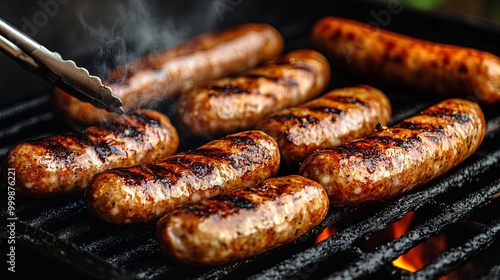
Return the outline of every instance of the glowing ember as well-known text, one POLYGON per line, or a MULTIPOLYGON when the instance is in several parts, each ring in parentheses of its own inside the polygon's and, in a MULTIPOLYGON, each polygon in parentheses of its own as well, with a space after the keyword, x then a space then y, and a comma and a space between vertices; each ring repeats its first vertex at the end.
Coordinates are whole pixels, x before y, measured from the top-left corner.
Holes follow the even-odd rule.
POLYGON ((315 243, 318 243, 324 240, 330 236, 336 233, 336 230, 334 226, 333 225, 324 229, 318 236, 315 243))

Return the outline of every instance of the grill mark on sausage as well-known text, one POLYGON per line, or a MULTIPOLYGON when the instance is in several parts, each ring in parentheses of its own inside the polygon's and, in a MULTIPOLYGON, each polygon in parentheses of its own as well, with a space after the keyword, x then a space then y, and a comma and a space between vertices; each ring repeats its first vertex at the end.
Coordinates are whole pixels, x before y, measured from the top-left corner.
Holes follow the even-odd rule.
POLYGON ((312 107, 307 107, 308 110, 321 112, 325 112, 330 114, 339 115, 343 113, 343 111, 339 109, 331 107, 321 106, 310 106, 312 107))
POLYGON ((75 151, 65 145, 64 146, 64 142, 60 142, 60 139, 55 139, 53 138, 49 140, 42 139, 36 140, 28 140, 27 143, 38 146, 43 147, 47 152, 47 154, 52 156, 58 160, 68 164, 70 164, 73 162, 75 155, 75 151))
POLYGON ((139 141, 144 142, 144 138, 145 134, 143 131, 141 131, 135 127, 134 126, 121 123, 105 123, 100 126, 100 130, 109 132, 110 134, 114 134, 120 137, 131 138, 136 138, 138 142, 139 141))
POLYGON ((441 125, 437 125, 429 123, 416 123, 412 121, 404 121, 394 126, 396 128, 402 128, 411 130, 415 130, 419 131, 436 133, 439 136, 444 136, 444 127, 441 125))
POLYGON ((292 120, 300 124, 301 127, 306 128, 310 125, 318 124, 319 120, 313 117, 309 116, 298 116, 294 114, 283 114, 281 115, 275 115, 271 117, 270 118, 270 119, 282 122, 289 120, 292 120))
POLYGON ((182 175, 177 172, 174 170, 169 169, 164 166, 157 164, 151 163, 153 164, 147 164, 146 163, 145 168, 150 170, 151 176, 152 174, 155 178, 157 182, 159 182, 166 187, 170 189, 174 185, 175 185, 178 180, 182 175))
MULTIPOLYGON (((250 90, 236 86, 233 85, 229 83, 227 83, 223 86, 218 86, 211 84, 205 86, 206 89, 215 91, 217 92, 219 96, 225 96, 243 94, 250 94, 250 90)), ((210 97, 215 96, 217 95, 211 93, 210 97)))
POLYGON ((201 179, 212 174, 214 169, 214 168, 207 164, 201 161, 199 161, 195 158, 187 156, 175 156, 177 157, 172 157, 165 160, 164 162, 172 163, 181 166, 181 167, 189 170, 197 177, 201 179))
POLYGON ((358 104, 366 108, 370 108, 369 107, 365 102, 358 98, 353 96, 338 96, 326 95, 321 98, 334 101, 341 103, 348 104, 358 104))
POLYGON ((426 110, 420 113, 420 115, 425 115, 440 118, 446 118, 451 119, 459 123, 460 124, 464 124, 472 121, 470 117, 465 113, 460 111, 449 108, 433 108, 430 110, 426 110))
POLYGON ((131 185, 140 185, 144 184, 147 180, 147 176, 144 175, 146 174, 142 174, 136 170, 130 169, 121 168, 117 168, 115 169, 111 169, 105 172, 113 173, 124 180, 126 184, 131 185))
POLYGON ((241 209, 252 209, 258 206, 251 201, 243 196, 232 195, 222 194, 211 198, 210 200, 215 201, 220 201, 225 203, 230 202, 229 207, 232 208, 236 208, 235 210, 237 211, 241 209))

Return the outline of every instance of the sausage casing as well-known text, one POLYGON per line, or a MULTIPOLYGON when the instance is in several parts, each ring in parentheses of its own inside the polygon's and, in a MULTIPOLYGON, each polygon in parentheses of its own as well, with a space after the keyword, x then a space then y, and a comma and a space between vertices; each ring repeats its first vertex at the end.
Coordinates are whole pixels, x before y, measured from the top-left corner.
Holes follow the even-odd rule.
POLYGON ((262 253, 273 248, 290 242, 319 224, 327 214, 329 204, 326 192, 318 183, 297 175, 291 175, 282 177, 270 178, 254 186, 245 188, 226 195, 221 195, 183 206, 163 216, 157 224, 157 238, 163 252, 172 259, 194 265, 218 265, 239 260, 262 253))
POLYGON ((315 99, 295 107, 281 110, 260 121, 255 127, 262 130, 276 139, 279 145, 282 162, 286 165, 295 166, 313 152, 320 149, 336 146, 351 140, 359 138, 373 132, 377 124, 386 125, 391 116, 391 105, 389 99, 379 90, 369 86, 361 85, 361 86, 341 88, 333 90, 315 99))
POLYGON ((16 193, 32 196, 53 196, 81 190, 87 186, 94 174, 107 169, 144 163, 167 157, 175 153, 179 144, 179 139, 176 129, 171 123, 168 117, 156 111, 148 109, 143 109, 126 114, 96 126, 89 127, 82 131, 51 136, 32 140, 21 143, 10 150, 5 156, 2 171, 12 167, 15 171, 16 177, 15 183, 16 193))
POLYGON ((117 224, 138 224, 154 222, 165 213, 185 203, 233 191, 251 185, 275 175, 279 168, 280 158, 278 146, 274 139, 263 132, 254 130, 230 135, 207 143, 196 149, 183 152, 153 163, 109 170, 95 175, 85 193, 85 200, 90 211, 103 220, 117 224))
POLYGON ((319 95, 329 82, 330 76, 330 70, 329 65, 325 57, 316 51, 305 49, 301 49, 289 53, 279 58, 234 77, 228 77, 200 84, 195 88, 180 95, 177 108, 179 118, 185 127, 193 134, 209 136, 231 133, 241 130, 250 129, 257 121, 275 111, 284 108, 297 105, 319 95))
POLYGON ((436 93, 451 97, 470 97, 475 96, 479 101, 487 103, 500 102, 500 58, 491 53, 469 48, 426 41, 381 29, 356 21, 335 17, 326 17, 317 22, 312 31, 311 40, 313 45, 331 59, 332 64, 376 81, 381 81, 392 84, 417 89, 425 93, 436 93))
POLYGON ((330 203, 337 206, 358 204, 369 201, 381 201, 406 192, 429 181, 446 172, 473 154, 480 145, 484 137, 486 128, 484 116, 480 108, 476 103, 461 99, 447 99, 409 118, 390 128, 383 127, 373 134, 335 147, 316 152, 305 159, 299 170, 299 174, 318 182, 324 187, 330 198, 330 203))
MULTIPOLYGON (((276 29, 269 25, 261 23, 248 23, 218 31, 197 36, 181 44, 125 64, 109 71, 108 77, 104 77, 104 83, 112 88, 114 94, 122 100, 124 109, 134 109, 160 100, 164 100, 191 88, 197 83, 239 73, 251 68, 280 54, 283 48, 283 39, 281 35, 276 29)), ((83 102, 57 88, 53 93, 53 98, 56 110, 62 116, 72 121, 88 125, 99 122, 114 115, 89 103, 83 102)))

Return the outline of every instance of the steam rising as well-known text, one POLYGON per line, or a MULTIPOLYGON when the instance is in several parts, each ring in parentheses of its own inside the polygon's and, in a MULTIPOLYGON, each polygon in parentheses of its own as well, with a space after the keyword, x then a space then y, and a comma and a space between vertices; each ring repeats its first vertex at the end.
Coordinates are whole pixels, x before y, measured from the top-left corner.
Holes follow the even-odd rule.
POLYGON ((190 1, 161 1, 155 2, 151 1, 129 0, 127 4, 117 3, 107 6, 102 2, 103 7, 97 7, 95 2, 85 1, 77 12, 77 16, 84 29, 84 34, 76 45, 75 51, 79 53, 88 53, 93 59, 93 71, 100 76, 104 76, 111 69, 143 55, 154 52, 179 43, 196 34, 213 29, 218 20, 217 16, 213 11, 211 1, 196 1, 196 6, 190 1), (98 15, 95 14, 96 9, 100 9, 98 15))

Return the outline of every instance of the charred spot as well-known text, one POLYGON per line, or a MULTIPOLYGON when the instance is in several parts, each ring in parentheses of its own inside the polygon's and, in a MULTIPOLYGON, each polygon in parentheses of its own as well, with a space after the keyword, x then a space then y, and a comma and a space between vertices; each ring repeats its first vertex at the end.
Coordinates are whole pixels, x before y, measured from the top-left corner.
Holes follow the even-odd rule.
POLYGON ((144 132, 139 130, 135 127, 133 126, 120 123, 111 122, 107 122, 98 127, 102 130, 109 131, 109 132, 114 134, 120 137, 129 138, 134 138, 141 141, 144 141, 143 138, 146 134, 144 132))
POLYGON ((138 172, 131 170, 127 168, 117 168, 115 169, 111 169, 106 172, 114 173, 123 179, 127 184, 132 185, 141 185, 146 182, 147 178, 147 176, 138 172))
POLYGON ((374 172, 375 172, 377 163, 375 162, 370 158, 366 158, 364 161, 367 168, 370 174, 374 172))
POLYGON ((351 32, 349 32, 346 34, 346 38, 349 40, 354 40, 355 39, 355 35, 351 32))
POLYGON ((438 64, 436 60, 431 60, 430 62, 430 66, 433 68, 437 68, 438 66, 438 64))
POLYGON ((277 121, 285 121, 292 120, 297 123, 303 128, 307 128, 310 125, 318 124, 319 120, 313 117, 309 116, 302 117, 294 115, 295 114, 284 114, 282 115, 275 115, 270 118, 277 121))
POLYGON ((417 123, 404 121, 396 125, 395 127, 403 128, 411 130, 415 130, 419 131, 436 133, 440 136, 444 135, 444 129, 442 125, 436 125, 429 123, 417 123))
POLYGON ((86 144, 89 147, 93 148, 98 155, 101 161, 105 162, 109 155, 114 154, 118 155, 121 154, 121 150, 117 149, 117 147, 113 145, 108 143, 104 140, 101 139, 100 135, 95 135, 87 131, 86 131, 81 134, 75 136, 75 140, 82 144, 86 144))
POLYGON ((344 144, 330 149, 333 149, 338 152, 344 155, 349 156, 360 156, 364 159, 370 159, 368 158, 376 159, 380 159, 382 156, 382 152, 376 148, 374 144, 364 141, 356 141, 356 142, 344 144))
POLYGON ((341 29, 338 28, 336 29, 331 33, 330 38, 334 40, 335 40, 339 38, 343 35, 341 29))
POLYGON ((396 46, 394 42, 392 41, 388 41, 390 40, 384 42, 385 46, 385 50, 388 52, 391 52, 395 47, 396 46))
POLYGON ((212 148, 208 149, 202 148, 198 148, 198 149, 187 151, 186 154, 198 155, 213 159, 226 161, 230 161, 232 155, 227 152, 227 151, 220 149, 212 148))
POLYGON ((395 147, 399 147, 407 149, 410 148, 414 147, 415 142, 421 142, 421 140, 419 136, 415 133, 410 137, 406 139, 398 139, 390 136, 370 135, 364 138, 370 140, 371 140, 378 143, 386 148, 395 147))
POLYGON ((257 79, 262 78, 273 82, 277 82, 279 79, 279 78, 267 76, 262 74, 250 73, 247 73, 240 75, 237 77, 242 77, 250 79, 257 79))
POLYGON ((241 144, 253 146, 257 146, 257 144, 253 138, 249 136, 239 135, 230 135, 232 136, 227 136, 223 139, 231 141, 237 144, 241 144))
POLYGON ((312 111, 325 112, 331 114, 339 115, 343 112, 342 110, 330 107, 322 106, 315 106, 306 108, 312 111))
POLYGON ((439 144, 440 140, 440 138, 435 136, 428 136, 427 138, 432 142, 436 144, 439 144))
POLYGON ((57 159, 68 164, 71 164, 75 155, 74 151, 66 146, 57 139, 40 139, 38 140, 27 141, 27 142, 43 147, 51 157, 52 156, 57 159))
POLYGON ((201 179, 209 175, 213 172, 213 168, 208 165, 198 161, 194 161, 192 158, 188 157, 172 157, 167 160, 167 162, 170 162, 178 165, 193 172, 195 176, 201 179))
POLYGON ((464 64, 462 63, 460 64, 458 69, 459 73, 466 74, 468 73, 468 67, 464 64))
MULTIPOLYGON (((222 96, 232 95, 237 94, 249 94, 250 92, 249 90, 232 85, 229 83, 227 83, 223 86, 218 86, 210 84, 205 86, 206 89, 213 90, 217 92, 222 96)), ((213 96, 215 95, 210 95, 213 96)))
POLYGON ((177 182, 177 181, 182 175, 162 166, 152 163, 151 164, 147 164, 146 163, 145 168, 149 170, 151 175, 155 177, 156 180, 165 186, 170 187, 177 182))
POLYGON ((179 207, 179 210, 186 211, 193 214, 198 217, 203 218, 207 217, 215 213, 219 210, 217 207, 212 207, 212 205, 210 205, 199 203, 194 203, 190 204, 187 204, 179 207))
POLYGON ((447 108, 439 108, 435 107, 430 110, 426 110, 421 113, 421 115, 434 116, 432 117, 445 118, 452 119, 460 124, 464 124, 470 122, 471 120, 469 116, 465 113, 460 111, 447 108))
POLYGON ((211 198, 210 200, 219 201, 223 202, 223 203, 228 205, 231 208, 248 209, 252 209, 258 207, 253 202, 243 197, 242 197, 235 195, 228 195, 222 194, 211 198))
POLYGON ((144 125, 148 125, 155 128, 163 127, 163 124, 156 119, 153 118, 144 114, 142 114, 138 112, 131 112, 133 113, 129 113, 129 115, 134 116, 140 123, 144 125))
POLYGON ((321 97, 323 98, 341 103, 350 104, 358 104, 364 107, 368 108, 369 106, 364 102, 358 98, 357 97, 349 96, 325 96, 321 97))
POLYGON ((402 55, 397 55, 393 57, 392 56, 392 61, 397 64, 401 64, 403 60, 401 56, 402 55))
POLYGON ((449 54, 448 53, 444 53, 442 60, 443 65, 448 65, 450 63, 451 59, 449 54))

